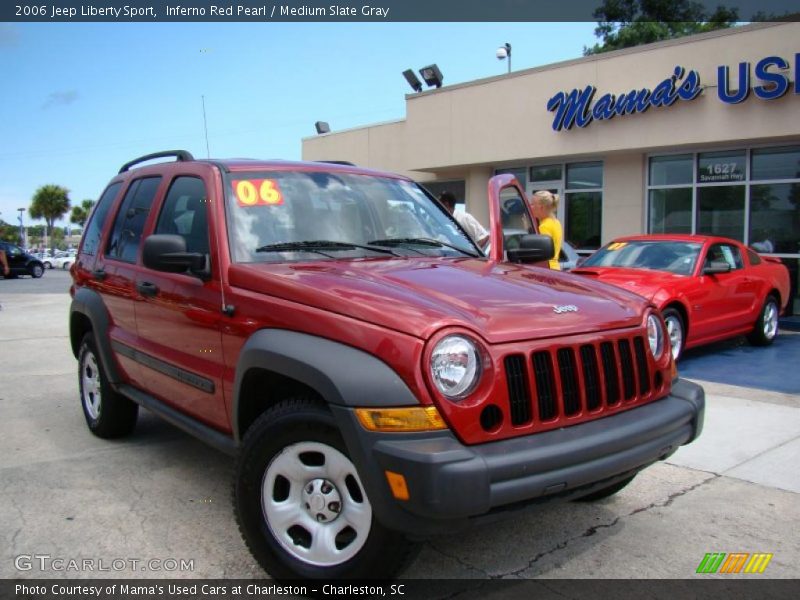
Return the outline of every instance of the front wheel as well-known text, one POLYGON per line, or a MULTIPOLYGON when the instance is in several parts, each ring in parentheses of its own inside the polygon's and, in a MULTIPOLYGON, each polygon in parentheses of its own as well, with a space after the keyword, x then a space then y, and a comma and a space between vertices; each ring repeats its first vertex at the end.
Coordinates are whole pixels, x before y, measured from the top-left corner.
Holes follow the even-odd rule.
POLYGON ((242 535, 253 556, 269 574, 278 579, 305 578, 388 578, 406 561, 412 547, 401 535, 387 530, 375 519, 369 498, 330 413, 324 406, 308 398, 296 398, 281 402, 260 416, 246 433, 237 465, 234 487, 234 508, 242 535))
POLYGON ((775 297, 771 295, 766 298, 753 331, 748 337, 749 341, 754 345, 761 346, 771 345, 778 333, 779 309, 778 303, 775 297))
POLYGON ((29 270, 30 274, 33 278, 41 278, 44 273, 44 269, 43 265, 37 263, 31 266, 29 270))
POLYGON ((663 311, 663 317, 666 325, 673 358, 676 362, 681 355, 685 342, 685 326, 680 313, 675 308, 668 308, 663 311))
POLYGON ((138 415, 138 405, 113 390, 108 382, 98 354, 93 334, 89 332, 83 338, 79 352, 79 388, 82 407, 87 425, 95 436, 107 439, 121 437, 130 433, 135 426, 138 415))

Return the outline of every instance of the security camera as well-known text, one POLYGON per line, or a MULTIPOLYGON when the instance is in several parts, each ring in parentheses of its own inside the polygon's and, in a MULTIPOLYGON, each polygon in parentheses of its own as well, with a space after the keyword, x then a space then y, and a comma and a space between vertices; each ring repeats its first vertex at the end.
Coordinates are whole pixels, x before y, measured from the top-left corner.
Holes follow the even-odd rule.
POLYGON ((508 54, 506 47, 502 46, 497 48, 496 55, 497 59, 502 60, 507 58, 508 54))

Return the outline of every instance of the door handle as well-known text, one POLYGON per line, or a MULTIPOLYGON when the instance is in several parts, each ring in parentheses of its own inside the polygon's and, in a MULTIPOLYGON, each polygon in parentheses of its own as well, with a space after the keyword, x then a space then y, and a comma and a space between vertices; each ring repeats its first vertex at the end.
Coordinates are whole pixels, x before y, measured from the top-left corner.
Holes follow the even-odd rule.
POLYGON ((143 282, 138 282, 136 286, 138 291, 144 296, 154 296, 158 293, 159 289, 156 285, 150 282, 145 281, 143 282))
POLYGON ((104 269, 101 268, 93 270, 92 273, 93 276, 96 280, 101 281, 105 279, 107 275, 104 269))

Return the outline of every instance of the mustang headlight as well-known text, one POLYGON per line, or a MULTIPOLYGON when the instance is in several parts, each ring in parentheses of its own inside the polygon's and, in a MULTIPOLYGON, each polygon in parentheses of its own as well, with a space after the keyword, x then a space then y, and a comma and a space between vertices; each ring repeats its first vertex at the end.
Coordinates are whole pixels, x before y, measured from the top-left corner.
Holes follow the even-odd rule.
POLYGON ((481 362, 479 352, 474 342, 462 335, 451 335, 444 338, 436 344, 431 355, 430 364, 430 369, 433 381, 438 390, 448 399, 454 401, 460 400, 472 392, 480 379, 481 371, 481 362))
POLYGON ((655 314, 650 314, 647 319, 647 332, 649 347, 652 354, 655 360, 659 360, 663 354, 664 348, 664 332, 660 321, 655 314))

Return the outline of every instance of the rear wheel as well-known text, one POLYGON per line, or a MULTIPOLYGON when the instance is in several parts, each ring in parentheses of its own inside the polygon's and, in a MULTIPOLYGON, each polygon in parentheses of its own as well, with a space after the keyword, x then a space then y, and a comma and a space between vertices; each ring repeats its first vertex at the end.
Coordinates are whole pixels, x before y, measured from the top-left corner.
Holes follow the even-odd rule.
POLYGON ((138 405, 113 390, 109 384, 98 355, 93 335, 90 331, 83 338, 79 353, 79 386, 82 407, 87 424, 92 433, 101 438, 117 438, 129 434, 135 426, 138 415, 138 405))
POLYGON ((759 316, 753 331, 748 337, 749 341, 753 344, 759 346, 771 345, 778 333, 779 307, 777 299, 772 294, 766 298, 759 316))
POLYGON ((666 325, 672 353, 673 359, 677 361, 681 354, 685 343, 685 327, 682 316, 676 308, 668 308, 663 311, 663 317, 666 325))
POLYGON ((406 562, 413 547, 402 535, 386 530, 374 517, 371 504, 330 412, 321 404, 306 397, 283 401, 262 414, 249 429, 244 439, 234 481, 234 508, 241 533, 252 554, 267 572, 278 579, 303 578, 388 578, 406 562))

